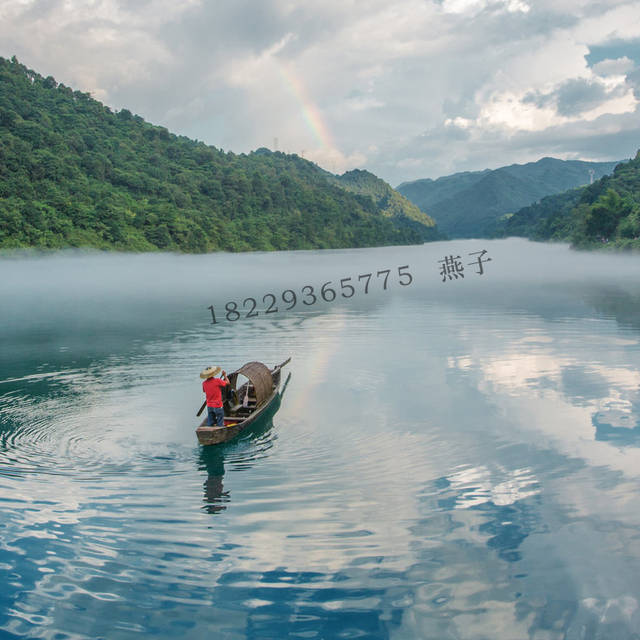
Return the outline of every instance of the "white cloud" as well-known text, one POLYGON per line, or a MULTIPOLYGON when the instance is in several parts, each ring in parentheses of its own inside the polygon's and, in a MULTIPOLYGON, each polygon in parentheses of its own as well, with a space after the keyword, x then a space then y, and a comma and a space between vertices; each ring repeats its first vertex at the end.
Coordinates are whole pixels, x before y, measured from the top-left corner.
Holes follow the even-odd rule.
POLYGON ((592 69, 597 75, 603 78, 611 76, 618 78, 627 72, 633 70, 635 62, 626 56, 615 59, 606 59, 593 65, 592 69))
POLYGON ((41 73, 92 94, 115 108, 126 107, 151 121, 216 146, 240 152, 279 142, 280 147, 341 170, 363 165, 392 182, 535 159, 542 155, 617 159, 634 153, 638 128, 637 99, 632 94, 639 63, 630 52, 589 66, 585 58, 593 45, 640 38, 640 6, 630 0, 575 0, 527 2, 523 0, 370 0, 365 11, 357 3, 334 0, 313 4, 276 0, 238 0, 233 3, 189 2, 100 0, 88 3, 75 0, 5 0, 0 9, 0 55, 17 57, 41 73), (552 96, 545 104, 525 99, 531 96, 552 96))
POLYGON ((304 157, 314 162, 329 171, 339 174, 355 168, 365 168, 367 164, 367 155, 359 151, 346 155, 338 149, 334 148, 325 149, 321 148, 316 148, 304 153, 304 157))
POLYGON ((345 102, 347 108, 353 111, 363 111, 369 109, 384 107, 385 103, 373 97, 367 96, 355 96, 347 99, 345 102))
POLYGON ((501 9, 511 12, 521 12, 526 13, 530 11, 530 6, 522 0, 444 0, 442 4, 443 10, 448 13, 461 13, 472 12, 476 13, 489 7, 501 9))

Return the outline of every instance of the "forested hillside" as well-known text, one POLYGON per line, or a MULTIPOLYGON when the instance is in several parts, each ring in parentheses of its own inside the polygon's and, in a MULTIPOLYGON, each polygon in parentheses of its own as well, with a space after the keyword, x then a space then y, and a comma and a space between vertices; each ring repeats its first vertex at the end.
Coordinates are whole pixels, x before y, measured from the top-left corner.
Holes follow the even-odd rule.
POLYGON ((435 236, 434 221, 427 216, 416 219, 414 207, 398 194, 392 211, 375 203, 371 196, 343 188, 337 179, 301 157, 262 150, 247 155, 228 153, 196 141, 171 134, 166 128, 152 125, 125 109, 115 112, 83 93, 57 83, 53 77, 43 77, 13 59, 0 59, 0 248, 85 246, 140 251, 160 249, 191 252, 351 247, 422 242, 435 236))
POLYGON ((547 157, 535 162, 520 165, 516 164, 493 170, 460 173, 432 180, 421 180, 400 185, 398 190, 423 210, 428 212, 436 221, 440 230, 452 237, 480 237, 493 235, 500 226, 500 219, 507 214, 513 214, 521 208, 531 204, 550 194, 560 193, 589 183, 593 171, 593 177, 598 178, 612 171, 617 162, 601 162, 565 161, 547 157))
POLYGON ((578 203, 586 187, 582 187, 557 194, 548 196, 537 202, 521 209, 514 214, 503 219, 497 228, 495 235, 499 237, 514 236, 521 236, 536 240, 567 240, 571 236, 573 223, 572 210, 578 203))
POLYGON ((539 240, 568 240, 576 248, 595 248, 606 247, 628 249, 640 249, 640 150, 633 161, 617 164, 612 175, 604 177, 588 186, 544 199, 539 203, 521 210, 505 221, 499 236, 519 235, 539 240))
POLYGON ((426 239, 436 239, 441 238, 431 218, 398 192, 391 188, 389 184, 368 171, 355 169, 340 176, 330 176, 330 180, 339 186, 351 192, 370 197, 380 209, 384 215, 393 218, 400 226, 412 228, 424 234, 423 227, 430 227, 430 231, 426 235, 426 239))

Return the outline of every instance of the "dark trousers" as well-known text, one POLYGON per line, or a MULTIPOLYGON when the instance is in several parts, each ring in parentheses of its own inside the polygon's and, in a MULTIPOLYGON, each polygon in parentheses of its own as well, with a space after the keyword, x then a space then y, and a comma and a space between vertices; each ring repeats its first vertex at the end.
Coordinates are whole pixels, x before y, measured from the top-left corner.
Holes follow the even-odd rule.
POLYGON ((224 422, 223 420, 224 416, 224 412, 222 407, 211 407, 207 406, 208 414, 208 425, 211 426, 215 424, 217 426, 224 426, 224 422))

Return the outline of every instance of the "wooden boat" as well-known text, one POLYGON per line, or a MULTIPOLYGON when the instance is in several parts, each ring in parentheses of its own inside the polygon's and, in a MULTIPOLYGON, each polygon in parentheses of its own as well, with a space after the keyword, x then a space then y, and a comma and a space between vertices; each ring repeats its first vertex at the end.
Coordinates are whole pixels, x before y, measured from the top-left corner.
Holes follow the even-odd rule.
POLYGON ((232 399, 224 401, 224 426, 208 426, 206 416, 196 430, 199 443, 203 445, 212 445, 222 443, 232 439, 252 424, 256 423, 261 417, 266 417, 272 408, 277 408, 278 394, 281 381, 281 369, 291 361, 291 357, 282 363, 270 369, 261 362, 250 362, 228 375, 231 390, 227 397, 232 399), (240 388, 236 388, 237 381, 240 374, 248 379, 240 388), (248 395, 248 403, 244 403, 245 395, 248 395))

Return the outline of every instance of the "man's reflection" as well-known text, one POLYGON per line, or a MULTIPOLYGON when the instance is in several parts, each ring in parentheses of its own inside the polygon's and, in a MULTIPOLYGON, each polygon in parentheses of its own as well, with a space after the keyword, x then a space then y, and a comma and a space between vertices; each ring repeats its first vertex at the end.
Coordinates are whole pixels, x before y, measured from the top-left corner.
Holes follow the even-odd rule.
POLYGON ((202 447, 200 453, 200 469, 206 469, 207 477, 203 485, 204 493, 203 501, 204 505, 203 509, 208 513, 213 514, 226 510, 226 505, 230 500, 230 492, 224 490, 223 482, 224 472, 224 455, 222 449, 210 446, 212 447, 202 447))

